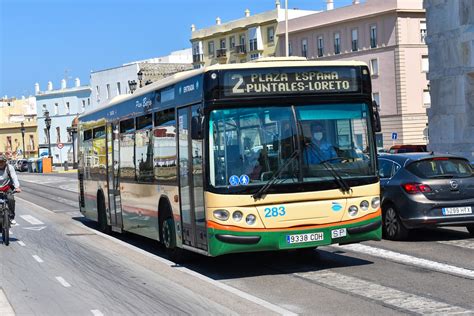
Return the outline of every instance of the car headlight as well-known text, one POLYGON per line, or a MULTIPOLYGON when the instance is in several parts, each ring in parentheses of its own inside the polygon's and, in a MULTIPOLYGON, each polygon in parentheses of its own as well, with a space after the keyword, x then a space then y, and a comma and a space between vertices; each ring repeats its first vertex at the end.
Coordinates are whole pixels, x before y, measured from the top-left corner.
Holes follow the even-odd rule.
POLYGON ((234 211, 232 215, 233 220, 237 222, 240 222, 241 221, 243 217, 243 213, 240 211, 234 211))
POLYGON ((213 212, 214 217, 219 220, 224 221, 226 221, 229 217, 229 212, 227 210, 223 209, 218 209, 213 212))
POLYGON ((369 208, 369 202, 367 200, 363 200, 362 202, 361 200, 360 207, 363 211, 367 211, 369 208))
POLYGON ((256 216, 252 214, 248 214, 250 215, 247 215, 246 219, 246 223, 249 225, 251 225, 255 224, 256 220, 256 216))
POLYGON ((378 197, 374 197, 371 202, 371 205, 373 209, 378 209, 380 206, 380 198, 378 197))
POLYGON ((349 207, 348 212, 350 216, 354 216, 357 215, 358 211, 358 207, 355 205, 353 205, 349 207))

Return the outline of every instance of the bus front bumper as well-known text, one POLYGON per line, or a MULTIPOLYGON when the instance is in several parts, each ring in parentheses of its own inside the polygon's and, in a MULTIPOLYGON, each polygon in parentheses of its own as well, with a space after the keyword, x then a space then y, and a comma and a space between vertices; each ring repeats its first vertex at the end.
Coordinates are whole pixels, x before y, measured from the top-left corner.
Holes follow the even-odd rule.
POLYGON ((369 240, 381 240, 381 223, 380 211, 377 216, 367 216, 360 218, 360 221, 345 224, 342 222, 329 226, 323 224, 321 228, 316 227, 296 229, 278 229, 266 230, 260 229, 250 230, 233 230, 232 227, 213 224, 208 230, 209 242, 209 253, 212 257, 230 253, 264 251, 269 251, 315 247, 333 244, 346 244, 369 240), (291 236, 307 234, 309 241, 299 242, 290 242, 291 236), (314 236, 317 240, 311 241, 314 236), (335 235, 341 236, 336 238, 335 235))

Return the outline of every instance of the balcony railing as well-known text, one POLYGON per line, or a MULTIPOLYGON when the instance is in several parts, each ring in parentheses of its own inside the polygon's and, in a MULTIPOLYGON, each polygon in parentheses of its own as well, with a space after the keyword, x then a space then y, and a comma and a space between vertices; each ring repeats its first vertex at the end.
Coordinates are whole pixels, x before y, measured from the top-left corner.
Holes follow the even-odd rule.
POLYGON ((193 54, 193 62, 196 63, 200 63, 204 61, 204 59, 203 54, 193 54))
POLYGON ((245 54, 247 53, 246 46, 244 45, 236 45, 234 49, 236 49, 233 51, 237 54, 245 54))
POLYGON ((223 48, 219 49, 217 49, 216 52, 216 57, 219 58, 226 58, 227 56, 227 49, 223 48))

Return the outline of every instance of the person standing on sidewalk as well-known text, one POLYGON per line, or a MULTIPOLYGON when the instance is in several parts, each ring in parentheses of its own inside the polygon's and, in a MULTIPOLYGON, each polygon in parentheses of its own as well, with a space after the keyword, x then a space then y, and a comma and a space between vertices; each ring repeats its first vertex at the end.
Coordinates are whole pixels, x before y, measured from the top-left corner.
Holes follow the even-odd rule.
POLYGON ((0 189, 5 188, 5 192, 7 192, 8 208, 9 206, 11 223, 14 225, 16 224, 15 217, 15 201, 12 192, 21 192, 20 184, 15 170, 12 166, 7 163, 7 158, 4 154, 0 154, 0 189))

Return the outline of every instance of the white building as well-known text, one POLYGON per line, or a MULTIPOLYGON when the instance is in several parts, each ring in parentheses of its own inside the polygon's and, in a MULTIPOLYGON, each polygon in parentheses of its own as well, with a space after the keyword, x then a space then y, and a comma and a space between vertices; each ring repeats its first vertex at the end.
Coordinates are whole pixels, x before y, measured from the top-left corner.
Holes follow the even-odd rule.
POLYGON ((130 86, 131 81, 137 87, 145 85, 173 74, 177 72, 192 69, 192 52, 190 48, 184 50, 176 51, 167 56, 160 57, 127 63, 117 67, 91 72, 90 77, 90 84, 92 92, 90 105, 86 105, 86 111, 103 105, 116 96, 131 93, 130 86), (142 73, 142 78, 140 82, 138 73, 142 73))

